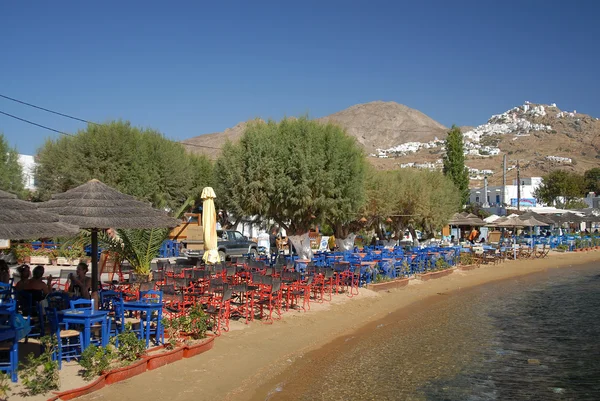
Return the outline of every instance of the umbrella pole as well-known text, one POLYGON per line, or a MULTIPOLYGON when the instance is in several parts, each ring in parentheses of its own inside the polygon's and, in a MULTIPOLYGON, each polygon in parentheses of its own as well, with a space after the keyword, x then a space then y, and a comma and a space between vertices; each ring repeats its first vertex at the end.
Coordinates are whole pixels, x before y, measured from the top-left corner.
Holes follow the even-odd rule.
POLYGON ((92 257, 91 261, 92 267, 92 292, 93 294, 98 292, 98 250, 98 229, 91 229, 91 253, 92 257))

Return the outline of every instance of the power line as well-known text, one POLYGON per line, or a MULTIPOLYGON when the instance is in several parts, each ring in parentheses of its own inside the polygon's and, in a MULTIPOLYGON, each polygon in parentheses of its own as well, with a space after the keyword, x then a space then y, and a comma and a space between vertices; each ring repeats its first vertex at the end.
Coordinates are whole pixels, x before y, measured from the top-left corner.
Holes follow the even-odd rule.
MULTIPOLYGON (((34 108, 41 110, 64 117, 89 124, 100 126, 109 126, 106 124, 98 123, 76 117, 49 109, 27 102, 1 94, 0 93, 0 97, 15 102, 34 108)), ((24 119, 4 112, 0 112, 0 113, 24 122, 49 130, 58 133, 69 136, 73 136, 73 135, 24 119)), ((194 147, 211 149, 216 150, 221 150, 221 148, 195 144, 186 143, 178 142, 185 146, 190 146, 194 147)))
POLYGON ((39 106, 20 100, 1 94, 0 93, 0 97, 19 103, 25 105, 38 109, 54 114, 75 120, 89 124, 98 125, 104 125, 102 124, 101 124, 86 120, 82 119, 69 115, 55 111, 39 106))
POLYGON ((44 125, 33 122, 16 116, 2 111, 0 111, 0 114, 6 115, 7 116, 21 121, 35 126, 67 136, 74 136, 74 135, 61 131, 48 127, 44 125))

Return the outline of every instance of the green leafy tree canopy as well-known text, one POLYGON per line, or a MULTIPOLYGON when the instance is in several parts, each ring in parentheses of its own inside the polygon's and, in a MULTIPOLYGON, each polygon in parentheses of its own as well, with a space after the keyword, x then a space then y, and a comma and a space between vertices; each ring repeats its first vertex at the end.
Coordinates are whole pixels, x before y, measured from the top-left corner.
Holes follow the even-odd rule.
MULTIPOLYGON (((365 158, 362 151, 340 126, 319 123, 304 117, 297 119, 284 119, 278 123, 273 121, 265 122, 258 120, 249 124, 240 141, 235 144, 227 143, 214 168, 218 179, 216 183, 219 203, 235 216, 256 215, 273 220, 286 229, 289 235, 300 235, 306 233, 316 223, 327 220, 333 228, 338 228, 355 219, 364 199, 365 158)), ((339 231, 335 235, 344 235, 339 231)))
POLYGON ((189 154, 184 150, 183 146, 166 138, 157 131, 132 127, 128 122, 115 121, 102 125, 90 125, 72 137, 61 137, 55 140, 47 140, 38 153, 38 165, 36 177, 40 198, 45 200, 53 193, 62 192, 96 178, 107 184, 139 199, 149 201, 156 207, 166 207, 175 209, 190 197, 198 198, 204 186, 210 185, 212 177, 212 164, 206 157, 189 154))
POLYGON ((563 170, 555 170, 542 177, 543 179, 542 183, 537 189, 534 194, 537 199, 547 204, 555 204, 559 207, 566 207, 573 204, 573 201, 584 196, 585 192, 585 181, 583 176, 577 173, 563 170))
POLYGON ((450 178, 459 191, 461 196, 461 200, 462 204, 466 204, 469 198, 469 181, 468 170, 465 165, 463 134, 457 126, 453 125, 445 141, 445 154, 443 160, 443 171, 446 176, 450 178))
POLYGON ((596 167, 589 170, 585 171, 584 176, 585 184, 587 192, 593 192, 599 195, 600 193, 600 168, 596 167))
POLYGON ((22 168, 18 161, 18 153, 16 149, 10 147, 3 134, 0 134, 0 189, 19 195, 22 195, 24 191, 23 175, 22 168))
POLYGON ((366 216, 377 222, 381 222, 390 218, 392 221, 398 236, 402 235, 405 229, 410 230, 416 239, 415 229, 420 229, 431 236, 449 221, 451 217, 460 207, 460 193, 450 179, 439 172, 423 170, 405 169, 391 171, 376 172, 371 175, 367 183, 367 202, 363 210, 366 216))

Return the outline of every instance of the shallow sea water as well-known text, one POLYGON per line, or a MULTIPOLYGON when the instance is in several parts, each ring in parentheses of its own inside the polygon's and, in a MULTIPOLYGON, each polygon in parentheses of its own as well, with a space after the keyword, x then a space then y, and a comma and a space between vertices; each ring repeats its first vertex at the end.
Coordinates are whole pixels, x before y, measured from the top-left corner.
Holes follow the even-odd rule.
POLYGON ((600 266, 595 264, 553 270, 522 278, 498 282, 451 294, 440 293, 436 298, 414 308, 416 312, 399 311, 389 314, 387 318, 366 326, 355 334, 339 339, 325 347, 306 355, 278 377, 276 381, 260 389, 255 396, 255 400, 433 400, 437 401, 482 400, 600 400, 600 266))

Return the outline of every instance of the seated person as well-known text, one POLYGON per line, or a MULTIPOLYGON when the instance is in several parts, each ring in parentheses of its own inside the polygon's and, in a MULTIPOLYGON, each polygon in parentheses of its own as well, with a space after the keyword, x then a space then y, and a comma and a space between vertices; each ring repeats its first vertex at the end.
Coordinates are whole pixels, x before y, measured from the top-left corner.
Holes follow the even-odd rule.
POLYGON ((69 278, 70 278, 69 292, 84 299, 90 299, 91 285, 91 278, 86 276, 88 269, 88 265, 84 262, 80 262, 77 267, 75 275, 71 274, 69 278))
POLYGON ((9 283, 10 279, 10 272, 9 267, 7 263, 4 259, 0 259, 0 282, 7 284, 9 283))
POLYGON ((17 270, 19 274, 19 281, 16 283, 15 288, 17 291, 21 291, 25 289, 25 287, 31 276, 30 266, 25 264, 18 267, 17 270))
POLYGON ((30 290, 38 290, 42 291, 45 296, 50 292, 50 285, 52 280, 52 276, 50 274, 44 283, 43 277, 45 270, 43 266, 37 265, 33 270, 33 277, 24 284, 23 289, 27 291, 30 290))

